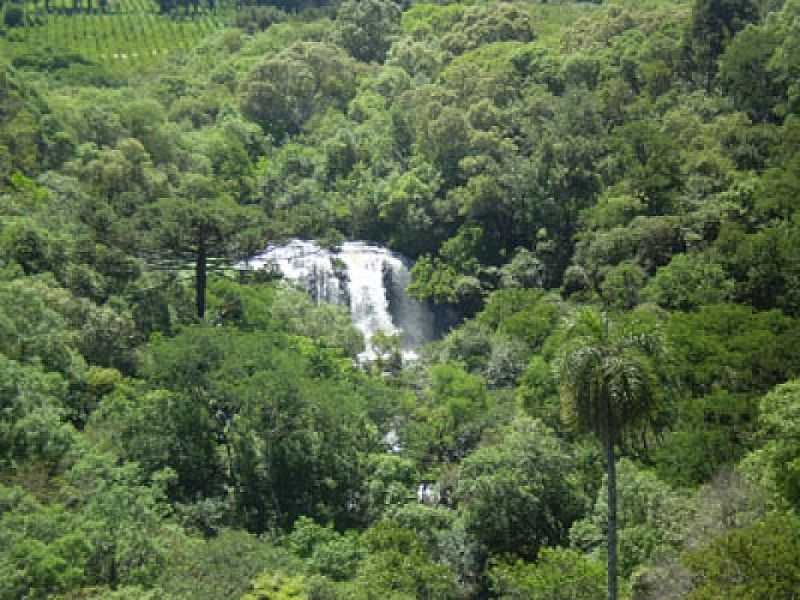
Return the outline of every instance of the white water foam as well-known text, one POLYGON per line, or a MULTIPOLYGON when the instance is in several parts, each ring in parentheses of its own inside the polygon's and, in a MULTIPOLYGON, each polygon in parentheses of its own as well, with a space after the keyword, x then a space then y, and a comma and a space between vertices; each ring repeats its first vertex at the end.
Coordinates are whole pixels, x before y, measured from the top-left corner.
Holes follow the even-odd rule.
POLYGON ((416 358, 415 349, 434 338, 435 327, 433 313, 428 306, 408 296, 405 289, 410 280, 409 260, 382 247, 354 241, 345 243, 338 249, 332 251, 322 248, 312 241, 293 240, 285 244, 270 246, 264 252, 253 257, 246 263, 249 268, 271 267, 278 269, 285 279, 295 282, 307 290, 316 302, 329 302, 349 306, 354 326, 364 335, 367 349, 359 358, 363 361, 375 360, 376 353, 371 341, 377 332, 400 336, 404 359, 409 360, 416 358))

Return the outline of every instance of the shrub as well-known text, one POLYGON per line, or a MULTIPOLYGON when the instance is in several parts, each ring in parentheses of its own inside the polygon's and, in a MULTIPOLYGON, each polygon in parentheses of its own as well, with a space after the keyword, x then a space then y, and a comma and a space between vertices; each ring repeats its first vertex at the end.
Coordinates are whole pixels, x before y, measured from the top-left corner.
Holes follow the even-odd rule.
POLYGON ((10 28, 21 27, 24 25, 24 11, 21 6, 10 4, 5 9, 4 19, 3 20, 5 25, 10 28))

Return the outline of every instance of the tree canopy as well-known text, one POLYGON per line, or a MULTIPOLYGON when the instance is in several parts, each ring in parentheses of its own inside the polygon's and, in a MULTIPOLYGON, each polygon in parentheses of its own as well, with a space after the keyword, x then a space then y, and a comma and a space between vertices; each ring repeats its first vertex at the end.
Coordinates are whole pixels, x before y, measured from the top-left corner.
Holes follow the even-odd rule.
POLYGON ((793 598, 798 588, 797 512, 800 507, 800 49, 800 0, 363 0, 0 1, 0 598, 150 600, 293 598, 324 600, 515 598, 669 600, 793 598), (277 268, 246 269, 265 248, 284 250, 290 240, 304 240, 331 260, 296 277, 277 268), (428 312, 431 343, 417 345, 399 318, 376 334, 366 320, 384 312, 410 320, 410 306, 428 312), (338 261, 356 241, 385 249, 392 268, 338 261), (360 305, 360 267, 370 270, 386 304, 360 305), (304 288, 336 287, 340 304, 327 303, 304 288))

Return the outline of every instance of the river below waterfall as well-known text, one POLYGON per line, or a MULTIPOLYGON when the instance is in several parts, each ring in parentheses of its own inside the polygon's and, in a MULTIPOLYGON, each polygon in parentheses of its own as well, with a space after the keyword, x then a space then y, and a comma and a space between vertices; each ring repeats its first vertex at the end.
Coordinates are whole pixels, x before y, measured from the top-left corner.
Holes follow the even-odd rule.
POLYGON ((348 306, 354 325, 364 336, 367 350, 359 357, 362 361, 376 358, 371 340, 377 332, 400 336, 404 359, 416 358, 416 350, 425 343, 435 339, 437 326, 434 312, 431 307, 408 296, 405 289, 410 281, 410 260, 383 247, 355 241, 346 242, 334 250, 328 250, 311 241, 293 240, 281 245, 271 245, 263 252, 247 260, 249 268, 271 267, 278 270, 284 278, 306 289, 316 302, 328 302, 348 306))

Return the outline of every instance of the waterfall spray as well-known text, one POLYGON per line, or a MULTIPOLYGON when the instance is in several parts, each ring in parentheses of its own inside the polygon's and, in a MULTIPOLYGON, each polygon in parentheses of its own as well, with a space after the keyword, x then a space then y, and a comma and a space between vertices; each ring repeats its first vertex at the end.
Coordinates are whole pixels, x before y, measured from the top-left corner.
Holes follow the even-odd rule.
POLYGON ((285 244, 272 246, 248 261, 248 266, 255 269, 268 264, 279 270, 285 279, 296 283, 308 291, 316 302, 328 302, 349 306, 354 326, 364 334, 367 349, 360 357, 361 361, 375 359, 375 349, 370 341, 377 332, 400 336, 404 359, 416 358, 415 350, 435 337, 435 324, 433 311, 427 305, 408 296, 405 289, 410 280, 409 260, 384 248, 360 242, 345 242, 339 249, 332 251, 325 249, 310 241, 293 240, 285 244))

